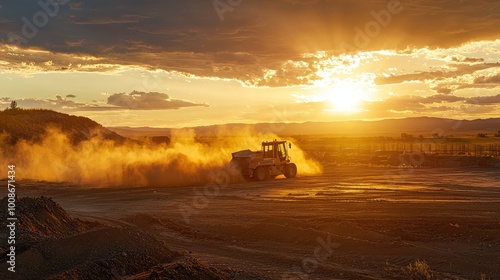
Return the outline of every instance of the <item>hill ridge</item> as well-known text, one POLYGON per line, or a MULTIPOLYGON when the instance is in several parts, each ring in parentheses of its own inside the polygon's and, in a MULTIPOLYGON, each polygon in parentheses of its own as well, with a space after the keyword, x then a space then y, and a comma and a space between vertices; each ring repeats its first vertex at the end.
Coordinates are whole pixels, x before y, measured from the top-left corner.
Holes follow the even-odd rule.
MULTIPOLYGON (((193 129, 198 136, 214 136, 216 132, 219 135, 230 135, 234 131, 240 131, 245 128, 251 129, 258 133, 272 132, 276 134, 285 136, 298 135, 339 135, 398 136, 402 133, 422 134, 426 136, 430 136, 435 133, 447 135, 466 134, 488 133, 492 134, 500 131, 500 118, 495 118, 468 120, 462 120, 423 116, 425 117, 414 117, 398 119, 390 119, 369 121, 369 120, 319 122, 310 121, 299 123, 300 122, 284 123, 261 123, 251 124, 235 123, 189 127, 186 129, 193 129)), ((129 127, 125 127, 109 127, 109 129, 125 136, 150 136, 171 135, 172 131, 180 130, 176 128, 129 127)))
POLYGON ((0 112, 0 134, 4 133, 8 135, 8 142, 14 144, 21 140, 34 141, 41 141, 48 128, 55 128, 67 135, 73 144, 77 144, 83 141, 88 140, 96 136, 101 137, 106 140, 112 140, 118 142, 123 142, 125 138, 110 130, 104 127, 100 124, 86 117, 76 116, 45 109, 7 109, 0 112))

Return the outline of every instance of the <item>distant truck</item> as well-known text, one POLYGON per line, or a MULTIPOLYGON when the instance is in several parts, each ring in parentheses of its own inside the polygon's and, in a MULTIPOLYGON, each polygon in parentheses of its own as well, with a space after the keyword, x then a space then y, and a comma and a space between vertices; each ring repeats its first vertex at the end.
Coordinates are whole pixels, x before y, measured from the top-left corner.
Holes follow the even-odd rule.
POLYGON ((296 164, 292 163, 287 149, 291 149, 291 144, 286 141, 275 141, 262 142, 261 150, 259 151, 244 150, 232 153, 232 159, 230 163, 232 166, 240 170, 242 176, 247 179, 252 179, 258 181, 266 180, 283 174, 288 178, 294 178, 297 173, 297 168, 296 164))

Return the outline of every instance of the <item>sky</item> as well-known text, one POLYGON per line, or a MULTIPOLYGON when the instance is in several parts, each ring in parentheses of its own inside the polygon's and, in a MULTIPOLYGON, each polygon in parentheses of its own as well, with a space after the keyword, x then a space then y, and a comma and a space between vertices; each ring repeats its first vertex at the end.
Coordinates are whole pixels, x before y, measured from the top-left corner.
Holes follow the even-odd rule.
POLYGON ((185 127, 229 123, 291 122, 354 120, 372 120, 423 116, 468 119, 500 117, 500 0, 494 0, 248 0, 36 0, 0 0, 0 107, 7 108, 13 99, 23 108, 45 108, 76 115, 89 117, 107 127, 125 126, 138 127, 185 127))

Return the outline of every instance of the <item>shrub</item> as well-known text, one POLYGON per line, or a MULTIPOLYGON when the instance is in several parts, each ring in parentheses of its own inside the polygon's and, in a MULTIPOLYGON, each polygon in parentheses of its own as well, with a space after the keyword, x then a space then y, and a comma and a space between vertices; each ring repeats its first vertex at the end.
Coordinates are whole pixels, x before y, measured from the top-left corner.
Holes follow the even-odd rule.
POLYGON ((408 266, 407 268, 410 273, 415 274, 417 274, 415 276, 422 278, 420 279, 430 280, 432 279, 432 275, 430 267, 427 263, 426 261, 422 261, 418 260, 413 263, 409 265, 408 266))

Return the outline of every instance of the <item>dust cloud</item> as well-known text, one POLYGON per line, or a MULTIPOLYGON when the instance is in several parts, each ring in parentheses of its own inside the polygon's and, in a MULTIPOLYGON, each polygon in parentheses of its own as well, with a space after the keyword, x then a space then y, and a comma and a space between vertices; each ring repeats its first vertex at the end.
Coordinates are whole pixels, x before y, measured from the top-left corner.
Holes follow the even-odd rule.
MULTIPOLYGON (((120 144, 97 137, 84 141, 77 145, 73 145, 67 135, 56 129, 48 129, 41 142, 21 141, 14 146, 4 145, 7 135, 0 135, 0 142, 3 147, 0 151, 0 163, 4 166, 11 164, 16 164, 16 175, 18 180, 25 179, 54 182, 67 182, 88 187, 133 186, 178 186, 200 184, 209 182, 214 173, 225 169, 226 164, 231 160, 231 153, 243 149, 259 150, 262 141, 281 138, 271 134, 257 136, 249 131, 243 131, 236 136, 226 136, 212 137, 199 141, 193 130, 183 130, 173 133, 170 144, 147 144, 130 141, 120 144)), ((315 175, 322 172, 321 166, 313 160, 307 158, 304 152, 295 144, 293 139, 284 139, 291 141, 293 147, 290 152, 293 162, 297 164, 298 170, 298 176, 305 175, 315 175)))

